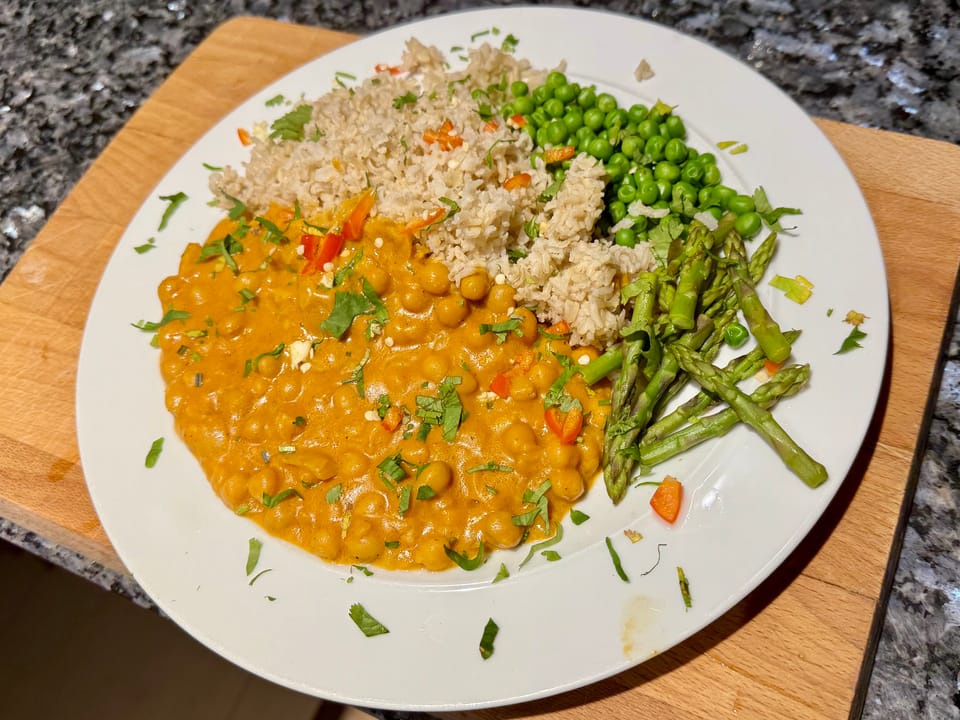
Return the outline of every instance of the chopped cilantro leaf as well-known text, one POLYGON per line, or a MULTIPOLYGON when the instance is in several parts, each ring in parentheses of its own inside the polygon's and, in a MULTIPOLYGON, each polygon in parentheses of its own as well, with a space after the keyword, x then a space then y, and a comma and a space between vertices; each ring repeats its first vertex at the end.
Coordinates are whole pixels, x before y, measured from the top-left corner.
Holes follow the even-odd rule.
POLYGON ((349 616, 366 637, 371 637, 389 633, 389 630, 372 616, 368 612, 360 603, 354 603, 349 609, 349 616))
POLYGON ((159 196, 159 199, 169 203, 163 213, 159 224, 158 231, 163 231, 166 227, 172 215, 179 206, 188 199, 188 196, 181 191, 171 195, 159 196))
POLYGON ((515 51, 519 41, 513 34, 508 34, 502 42, 501 46, 501 50, 508 53, 512 53, 515 51))
POLYGON ((428 485, 422 485, 418 487, 416 497, 417 500, 428 500, 436 496, 436 492, 428 485))
POLYGON ((340 498, 342 491, 342 485, 338 483, 329 489, 326 494, 325 497, 327 504, 333 504, 337 502, 340 498))
POLYGON ((545 550, 540 553, 547 561, 552 562, 558 561, 562 558, 559 553, 553 550, 545 550))
POLYGON ((560 542, 563 537, 563 529, 561 524, 557 522, 555 534, 552 537, 531 546, 528 554, 520 564, 519 567, 521 568, 529 562, 536 553, 544 550, 560 542))
POLYGON ((361 399, 365 398, 364 373, 364 368, 370 357, 370 349, 367 347, 365 354, 361 360, 351 373, 348 379, 341 382, 342 385, 351 384, 356 384, 358 394, 361 399))
POLYGON ((248 581, 248 586, 252 586, 261 576, 272 571, 272 568, 268 568, 261 571, 251 578, 249 582, 248 581))
POLYGON ((135 327, 145 332, 155 332, 161 327, 172 321, 183 321, 191 317, 189 312, 176 310, 170 308, 164 315, 159 322, 146 321, 142 320, 136 323, 130 323, 135 327))
POLYGON ((267 231, 264 237, 264 241, 278 244, 282 242, 284 235, 283 231, 275 224, 262 216, 256 216, 255 219, 258 224, 267 231))
POLYGON ((265 101, 265 106, 270 107, 278 106, 282 104, 285 99, 282 94, 278 94, 269 99, 265 101))
POLYGON ((260 540, 251 537, 248 542, 248 554, 246 564, 246 575, 250 576, 255 569, 259 560, 262 544, 260 540))
POLYGON ((622 581, 626 583, 630 582, 629 578, 624 570, 619 556, 617 552, 614 548, 612 542, 609 537, 605 537, 605 542, 616 572, 622 581))
POLYGON ((140 245, 134 246, 135 252, 139 254, 143 254, 155 248, 155 238, 149 237, 146 243, 140 245))
POLYGON ((145 467, 152 468, 155 466, 163 448, 164 438, 161 437, 153 441, 145 459, 145 467))
POLYGON ((580 525, 590 519, 590 516, 576 509, 572 509, 570 515, 571 520, 574 525, 580 525))
POLYGON ((515 334, 519 337, 523 337, 523 331, 519 328, 522 323, 522 318, 516 316, 512 316, 507 320, 493 324, 483 323, 479 324, 479 333, 482 335, 488 333, 496 334, 497 344, 503 344, 511 332, 515 334))
POLYGON ((271 351, 265 352, 258 355, 252 359, 248 359, 245 363, 243 376, 246 377, 255 370, 258 370, 260 360, 268 356, 277 357, 283 352, 285 345, 284 343, 278 343, 271 351))
POLYGON ((362 573, 364 576, 369 577, 373 576, 374 574, 370 569, 363 565, 355 564, 351 567, 362 573))
POLYGON ((508 578, 509 576, 509 572, 505 564, 501 562, 501 565, 496 575, 492 581, 492 583, 496 583, 508 578))
POLYGON ((312 106, 304 104, 297 107, 279 118, 272 123, 270 137, 277 139, 302 141, 304 137, 303 129, 307 122, 309 122, 312 116, 312 106))
POLYGON ((330 315, 320 326, 335 338, 340 339, 358 316, 369 313, 373 308, 372 303, 363 295, 350 292, 340 291, 335 293, 334 300, 334 305, 330 315))
POLYGON ((337 287, 343 284, 344 281, 352 272, 357 263, 363 258, 363 248, 361 247, 348 260, 341 268, 336 271, 333 278, 333 287, 337 287))
POLYGON ((296 490, 292 488, 288 488, 272 496, 266 492, 263 492, 262 497, 262 501, 265 507, 269 508, 273 508, 283 501, 291 497, 295 496, 302 499, 302 495, 296 490))
POLYGON ((479 645, 479 650, 481 657, 485 660, 492 656, 494 649, 494 644, 499 628, 491 617, 485 625, 479 645))
POLYGON ((472 571, 478 569, 486 560, 484 544, 481 542, 475 557, 471 558, 465 554, 462 554, 445 545, 444 550, 447 556, 460 567, 467 571, 472 571))
POLYGON ((689 586, 689 582, 682 568, 677 566, 676 571, 677 569, 678 580, 683 601, 685 608, 689 610, 692 606, 692 600, 689 586))
POLYGON ((393 98, 393 107, 396 109, 400 109, 407 105, 416 103, 418 98, 412 91, 409 91, 403 95, 393 98))
POLYGON ((843 341, 839 350, 833 354, 837 355, 842 354, 864 347, 858 342, 867 337, 867 334, 855 326, 851 330, 848 336, 843 341))
POLYGON ((399 514, 403 515, 409 510, 412 490, 409 485, 405 485, 399 489, 399 514))
POLYGON ((221 166, 216 166, 205 162, 201 165, 209 171, 214 172, 221 172, 224 168, 221 166))
POLYGON ((505 465, 497 464, 490 460, 489 462, 469 468, 465 471, 468 473, 474 473, 483 471, 506 472, 513 472, 513 468, 505 465))

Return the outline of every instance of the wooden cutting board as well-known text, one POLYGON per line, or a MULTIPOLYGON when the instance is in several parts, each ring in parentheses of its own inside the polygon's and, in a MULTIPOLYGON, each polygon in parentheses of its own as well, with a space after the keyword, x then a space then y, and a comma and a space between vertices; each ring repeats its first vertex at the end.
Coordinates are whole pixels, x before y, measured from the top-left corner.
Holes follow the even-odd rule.
MULTIPOLYGON (((853 469, 827 513, 790 559, 754 592, 710 626, 677 647, 636 668, 589 687, 535 703, 456 715, 463 718, 549 717, 554 718, 843 718, 850 712, 895 532, 922 438, 960 257, 960 199, 948 178, 960 179, 960 147, 827 121, 817 121, 850 165, 866 197, 878 228, 889 276, 893 329, 886 380, 874 422, 853 469)), ((0 409, 0 515, 117 570, 124 570, 96 517, 84 483, 75 436, 74 393, 77 360, 85 319, 100 275, 125 226, 164 173, 197 138, 246 97, 297 66, 354 39, 348 35, 261 19, 239 18, 218 28, 139 110, 84 176, 0 287, 0 377, 6 377, 5 401, 0 409)))

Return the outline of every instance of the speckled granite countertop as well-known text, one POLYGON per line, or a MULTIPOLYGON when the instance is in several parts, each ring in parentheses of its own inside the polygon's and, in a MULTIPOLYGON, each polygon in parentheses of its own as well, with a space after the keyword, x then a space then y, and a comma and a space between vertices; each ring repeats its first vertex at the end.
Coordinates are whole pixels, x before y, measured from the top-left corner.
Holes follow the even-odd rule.
MULTIPOLYGON (((78 0, 65 7, 54 0, 14 0, 0 4, 0 279, 4 276, 84 171, 142 102, 216 25, 235 15, 250 14, 353 32, 369 32, 401 22, 469 6, 503 4, 430 0, 365 1, 329 0, 313 3, 259 0, 145 3, 128 0, 78 0)), ((741 0, 735 4, 704 0, 610 2, 591 3, 659 22, 708 41, 742 59, 776 83, 813 115, 960 143, 960 8, 955 0, 816 2, 812 0, 741 0)), ((956 333, 949 346, 919 478, 864 706, 863 718, 960 718, 960 338, 956 333)), ((151 603, 134 582, 0 518, 0 536, 148 607, 151 603)))

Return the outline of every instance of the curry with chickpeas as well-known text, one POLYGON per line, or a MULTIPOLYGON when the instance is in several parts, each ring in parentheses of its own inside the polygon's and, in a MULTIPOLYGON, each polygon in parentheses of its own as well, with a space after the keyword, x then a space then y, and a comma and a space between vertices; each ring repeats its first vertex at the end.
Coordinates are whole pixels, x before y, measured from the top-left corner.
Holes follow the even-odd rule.
POLYGON ((513 288, 479 269, 453 284, 444 266, 430 257, 418 240, 425 223, 400 224, 371 214, 375 196, 369 191, 329 217, 302 218, 299 210, 274 206, 261 218, 237 214, 220 222, 204 245, 190 244, 183 253, 178 273, 162 281, 159 300, 182 319, 163 325, 158 336, 167 403, 178 430, 226 506, 329 562, 375 564, 385 568, 442 570, 496 548, 509 548, 544 536, 544 530, 563 517, 589 487, 599 468, 608 388, 586 386, 573 370, 597 351, 568 345, 563 324, 544 329, 529 309, 515 306, 513 288))

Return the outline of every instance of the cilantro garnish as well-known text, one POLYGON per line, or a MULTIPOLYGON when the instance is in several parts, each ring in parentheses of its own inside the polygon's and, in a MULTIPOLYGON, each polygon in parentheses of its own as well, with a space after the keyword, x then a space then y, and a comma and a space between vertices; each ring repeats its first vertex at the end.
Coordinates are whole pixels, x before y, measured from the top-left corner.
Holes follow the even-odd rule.
MULTIPOLYGON (((785 215, 798 215, 803 213, 800 209, 784 207, 773 208, 765 192, 764 188, 761 186, 754 191, 753 198, 756 211, 772 231, 777 232, 782 232, 785 230, 779 223, 780 218, 785 215)), ((795 228, 789 228, 786 230, 791 230, 795 228)))
POLYGON ((506 472, 513 472, 513 468, 505 465, 501 465, 489 460, 489 462, 466 469, 466 473, 474 473, 483 471, 506 472))
POLYGON ((216 166, 205 162, 201 165, 209 171, 214 172, 221 172, 224 168, 221 166, 216 166))
POLYGON ((456 385, 460 384, 461 380, 460 376, 448 376, 438 385, 438 397, 433 397, 421 395, 416 396, 417 409, 415 414, 422 420, 421 431, 424 438, 433 426, 441 426, 444 440, 451 443, 455 439, 457 431, 464 418, 464 412, 462 403, 456 389, 456 385))
POLYGON ((491 31, 488 29, 472 34, 470 37, 470 41, 473 42, 478 38, 484 36, 489 35, 491 31))
POLYGON ((340 498, 342 491, 342 484, 338 483, 332 487, 328 490, 325 496, 325 501, 329 504, 333 504, 337 502, 340 498))
POLYGON ((553 550, 545 550, 540 553, 547 561, 552 562, 558 561, 562 558, 559 553, 553 550))
POLYGON ((501 46, 501 50, 508 53, 513 53, 518 45, 519 41, 513 34, 508 34, 502 42, 501 46))
POLYGON ((580 525, 590 519, 590 516, 576 509, 572 509, 570 515, 571 520, 574 525, 580 525))
POLYGON ((505 564, 501 562, 501 565, 496 575, 492 581, 492 583, 496 583, 501 581, 509 577, 509 572, 505 564))
POLYGON ((364 375, 363 371, 365 364, 369 361, 370 355, 370 350, 368 347, 363 357, 351 373, 350 377, 347 380, 341 381, 341 385, 352 384, 356 385, 358 394, 361 399, 365 398, 364 375))
POLYGON ((158 231, 163 231, 172 215, 179 206, 188 199, 188 196, 181 191, 171 195, 159 196, 159 199, 169 203, 162 215, 160 223, 158 227, 158 231))
POLYGON ((689 582, 683 570, 679 565, 676 569, 677 570, 678 580, 683 601, 685 608, 689 610, 692 606, 692 600, 689 586, 689 582))
POLYGON ((366 334, 367 340, 371 339, 374 335, 379 334, 389 318, 389 313, 386 306, 373 287, 366 278, 362 278, 362 291, 363 297, 371 304, 373 318, 367 326, 366 334))
POLYGON ((149 468, 153 468, 156 464, 163 447, 164 439, 162 437, 153 441, 145 459, 145 467, 149 468))
POLYGON ((296 490, 292 488, 288 488, 272 496, 266 492, 263 492, 262 497, 262 503, 267 508, 274 508, 280 503, 289 498, 295 496, 302 499, 303 496, 296 490))
POLYGON ((506 139, 502 138, 495 141, 488 149, 486 155, 486 164, 488 168, 492 168, 493 163, 492 152, 495 147, 501 143, 506 144, 511 144, 517 141, 513 139, 506 139))
POLYGON ((255 538, 250 537, 248 544, 248 554, 246 564, 246 575, 249 576, 253 573, 258 563, 262 546, 262 542, 255 538))
POLYGON ((532 527, 539 516, 544 521, 545 532, 549 533, 550 529, 548 500, 546 494, 553 484, 548 478, 535 490, 525 490, 522 499, 523 503, 535 505, 532 509, 519 515, 511 517, 513 524, 519 527, 532 527))
POLYGON ((267 231, 264 237, 264 241, 278 244, 282 242, 285 233, 276 224, 261 216, 256 216, 255 219, 257 223, 267 231))
POLYGON ((233 203, 228 212, 228 217, 231 221, 235 221, 241 217, 246 211, 246 205, 240 200, 226 193, 223 193, 225 197, 233 203))
POLYGON ((388 394, 381 394, 377 400, 377 410, 378 416, 382 419, 384 419, 391 406, 390 400, 388 394))
POLYGON ((664 218, 654 227, 649 230, 648 239, 651 244, 651 250, 660 264, 665 266, 669 253, 670 247, 674 240, 680 237, 684 229, 682 221, 673 214, 664 218))
POLYGON ((256 294, 252 291, 247 288, 243 288, 238 292, 241 297, 241 304, 245 305, 250 302, 256 298, 256 294))
POLYGON ((360 603, 354 603, 349 609, 349 616, 366 637, 371 637, 389 633, 389 630, 372 616, 368 612, 360 603))
POLYGON ((622 581, 626 583, 630 582, 629 578, 624 570, 619 556, 617 552, 614 548, 612 542, 609 537, 605 537, 605 542, 616 572, 622 581))
POLYGON ((399 514, 404 515, 409 510, 412 490, 408 484, 399 489, 399 514))
POLYGON ((393 98, 393 107, 396 109, 400 109, 409 104, 416 104, 418 97, 411 91, 409 91, 403 95, 393 98))
POLYGON ((399 453, 386 458, 377 465, 379 477, 390 490, 395 489, 395 484, 405 479, 408 474, 402 463, 406 462, 399 453))
POLYGON ((512 316, 503 322, 493 324, 485 323, 479 324, 479 333, 482 335, 488 333, 492 333, 496 335, 498 345, 504 343, 507 339, 508 335, 512 332, 519 337, 523 337, 523 331, 519 328, 522 323, 522 318, 516 316, 512 316))
POLYGON ((550 538, 541 542, 532 545, 527 555, 518 567, 522 568, 526 564, 530 561, 537 552, 542 551, 560 542, 563 536, 563 529, 561 524, 557 522, 555 534, 550 538))
POLYGON ((265 106, 270 107, 278 106, 283 103, 285 99, 282 94, 279 94, 265 101, 265 106))
POLYGON ((843 341, 839 350, 834 353, 836 355, 843 354, 862 347, 859 341, 860 341, 867 337, 867 333, 863 332, 859 328, 855 326, 851 330, 848 336, 843 341))
POLYGON ((374 574, 370 569, 363 565, 355 564, 351 567, 362 573, 364 576, 369 577, 373 576, 374 574))
POLYGON ((234 253, 238 253, 243 251, 243 246, 233 235, 229 234, 223 238, 209 243, 202 248, 197 262, 202 262, 212 257, 219 256, 223 258, 225 263, 235 274, 239 273, 239 268, 233 256, 234 253))
POLYGON ((304 137, 303 129, 307 122, 309 122, 312 116, 312 106, 304 104, 297 107, 274 121, 271 125, 271 138, 278 138, 282 140, 291 140, 302 141, 304 137))
POLYGON ((268 568, 263 570, 258 573, 248 582, 248 586, 252 586, 260 577, 272 571, 272 568, 268 568))
POLYGON ((428 485, 423 485, 417 488, 416 500, 428 500, 436 496, 436 492, 428 485))
POLYGON ((369 313, 374 307, 364 295, 345 291, 335 292, 334 305, 330 315, 320 326, 335 338, 340 339, 358 316, 369 313))
POLYGON ((486 560, 484 544, 481 542, 475 557, 471 558, 465 554, 462 554, 445 545, 444 550, 447 556, 460 567, 467 571, 472 571, 478 569, 486 560))
POLYGON ((363 249, 361 246, 354 255, 350 257, 344 265, 334 274, 333 281, 333 287, 339 287, 344 281, 352 272, 357 263, 363 258, 363 249))
POLYGON ((449 198, 441 196, 437 200, 450 208, 444 217, 439 222, 443 222, 457 214, 461 208, 455 201, 449 198))
POLYGON ((491 617, 485 625, 479 645, 479 650, 481 657, 485 660, 492 656, 494 649, 494 644, 499 628, 491 617))
POLYGON ((161 327, 172 321, 185 320, 191 317, 189 312, 171 309, 164 314, 159 322, 154 322, 141 320, 136 323, 130 323, 135 327, 145 332, 155 332, 161 327))
POLYGON ((155 248, 155 238, 150 237, 145 244, 138 245, 133 248, 137 254, 143 254, 155 248))

